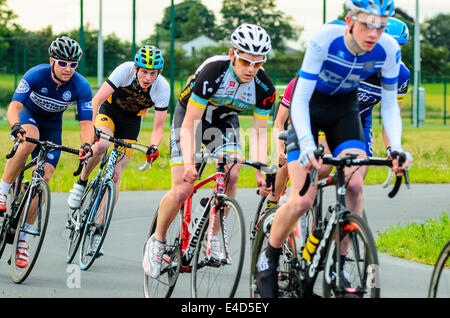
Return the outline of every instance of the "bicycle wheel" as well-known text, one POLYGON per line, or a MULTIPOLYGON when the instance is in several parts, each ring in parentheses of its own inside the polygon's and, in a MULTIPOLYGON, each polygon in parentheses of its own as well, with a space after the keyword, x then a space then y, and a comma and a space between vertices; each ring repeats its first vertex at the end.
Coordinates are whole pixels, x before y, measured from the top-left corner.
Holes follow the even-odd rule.
POLYGON ((447 268, 450 267, 450 239, 441 251, 434 267, 430 283, 428 294, 428 298, 450 298, 450 270, 447 268))
POLYGON ((68 242, 66 260, 67 263, 71 263, 76 254, 81 241, 82 235, 87 217, 89 212, 89 206, 91 203, 92 196, 95 190, 93 186, 94 181, 92 179, 87 186, 82 196, 80 208, 75 210, 72 210, 69 215, 68 242))
POLYGON ((43 179, 36 181, 36 186, 23 198, 27 200, 19 219, 12 247, 10 271, 13 282, 20 283, 24 281, 29 275, 35 264, 44 240, 50 209, 50 190, 48 185, 43 179), (25 264, 20 262, 21 254, 27 246, 28 260, 25 264), (30 224, 25 221, 37 212, 37 217, 33 224, 30 224))
MULTIPOLYGON (((291 233, 285 242, 282 247, 282 252, 279 259, 279 269, 280 271, 278 276, 279 298, 295 298, 299 297, 299 286, 296 272, 293 268, 293 266, 296 262, 298 250, 297 241, 294 233, 291 233)), ((250 296, 253 298, 259 298, 260 296, 256 284, 256 266, 259 255, 267 246, 273 219, 277 210, 280 205, 276 205, 269 209, 260 224, 255 240, 251 255, 250 282, 250 296)))
POLYGON ((352 213, 344 215, 339 227, 340 235, 339 247, 343 240, 348 243, 348 248, 345 255, 341 257, 342 262, 340 271, 336 271, 337 258, 341 253, 341 248, 336 248, 336 241, 337 229, 335 228, 329 240, 325 260, 323 283, 323 297, 343 297, 348 298, 359 297, 380 298, 379 273, 379 266, 377 252, 375 243, 369 227, 360 216, 352 213), (339 278, 341 282, 341 286, 337 286, 336 282, 337 272, 339 272, 339 278))
POLYGON ((97 257, 106 236, 113 212, 115 200, 115 186, 111 179, 102 184, 101 190, 96 199, 92 201, 93 206, 89 206, 90 212, 86 224, 85 224, 81 240, 81 249, 79 255, 79 265, 82 270, 88 270, 92 265, 97 257), (95 236, 99 234, 101 239, 97 240, 95 236))
MULTIPOLYGON (((145 298, 169 298, 174 290, 180 270, 181 260, 181 246, 180 233, 183 222, 183 213, 184 209, 182 208, 169 227, 166 236, 166 246, 161 266, 160 277, 156 279, 150 278, 144 271, 143 289, 145 298)), ((158 215, 158 211, 156 211, 149 233, 148 238, 156 231, 156 227, 158 215)))
POLYGON ((191 289, 192 297, 207 298, 233 298, 236 291, 242 271, 245 251, 245 236, 244 221, 241 207, 235 199, 227 197, 223 197, 216 209, 216 218, 220 218, 220 229, 218 235, 222 248, 229 253, 229 259, 218 262, 207 258, 206 253, 207 246, 206 242, 209 226, 209 222, 205 222, 195 249, 191 277, 191 289))
POLYGON ((251 224, 250 225, 250 240, 252 245, 250 246, 253 246, 254 240, 256 236, 257 231, 260 220, 262 220, 265 208, 264 204, 267 198, 262 196, 259 201, 255 214, 254 218, 251 224))
POLYGON ((0 216, 0 259, 3 254, 5 247, 7 243, 12 243, 14 236, 10 231, 11 230, 10 225, 12 210, 16 204, 13 204, 15 190, 17 186, 18 179, 16 179, 10 189, 8 193, 6 205, 7 209, 6 213, 3 214, 3 216, 0 216))

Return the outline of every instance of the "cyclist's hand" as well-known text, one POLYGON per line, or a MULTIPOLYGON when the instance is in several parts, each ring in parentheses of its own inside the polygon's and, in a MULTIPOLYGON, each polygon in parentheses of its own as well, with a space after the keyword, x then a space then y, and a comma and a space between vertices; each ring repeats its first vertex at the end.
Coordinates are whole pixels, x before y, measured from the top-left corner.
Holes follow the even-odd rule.
POLYGON ((407 170, 411 167, 413 160, 411 153, 407 152, 402 152, 392 151, 391 156, 393 160, 392 163, 392 169, 396 174, 397 176, 401 176, 403 175, 403 171, 407 170), (402 155, 405 159, 402 165, 400 167, 399 164, 399 160, 402 155))
POLYGON ((80 147, 79 154, 79 160, 82 161, 86 160, 87 159, 93 155, 93 151, 90 144, 89 143, 85 143, 80 147))
POLYGON ((156 145, 151 145, 147 151, 146 154, 147 161, 150 163, 154 162, 158 157, 159 155, 159 151, 156 145))
POLYGON ((11 129, 10 138, 14 141, 18 140, 19 138, 20 142, 24 142, 25 140, 26 131, 23 128, 19 122, 12 124, 11 129))
POLYGON ((272 189, 272 186, 268 188, 266 183, 266 179, 264 175, 264 174, 260 173, 262 172, 256 171, 255 176, 256 174, 256 180, 259 192, 259 195, 265 197, 269 195, 272 189))
POLYGON ((198 176, 198 173, 195 167, 195 164, 193 163, 191 164, 184 164, 184 168, 183 179, 184 181, 190 183, 194 183, 196 179, 197 181, 198 176))
POLYGON ((315 143, 312 138, 313 137, 305 137, 300 143, 300 147, 301 153, 299 159, 300 165, 305 167, 308 172, 310 171, 312 167, 316 168, 317 170, 320 169, 320 165, 315 156, 314 151, 317 149, 315 143))

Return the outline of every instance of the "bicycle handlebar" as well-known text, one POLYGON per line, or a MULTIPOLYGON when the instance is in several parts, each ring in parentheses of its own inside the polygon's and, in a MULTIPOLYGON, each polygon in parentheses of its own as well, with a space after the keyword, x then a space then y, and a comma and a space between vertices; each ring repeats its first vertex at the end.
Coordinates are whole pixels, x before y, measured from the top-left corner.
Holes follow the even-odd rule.
MULTIPOLYGON (((99 128, 95 128, 95 134, 97 139, 103 139, 111 142, 119 146, 126 147, 124 148, 129 148, 142 152, 143 152, 145 155, 150 147, 142 145, 134 144, 129 143, 104 133, 99 128)), ((145 161, 145 163, 140 167, 139 168, 140 171, 144 171, 148 168, 152 168, 151 167, 153 160, 152 158, 151 162, 145 161)))
MULTIPOLYGON (((368 158, 357 158, 357 154, 348 154, 342 158, 337 158, 330 155, 324 155, 322 145, 320 145, 318 149, 314 153, 317 159, 322 158, 323 164, 327 164, 332 165, 343 168, 345 167, 369 165, 384 166, 392 167, 392 159, 370 157, 368 158)), ((314 167, 311 172, 306 177, 304 185, 299 193, 302 197, 305 194, 309 187, 309 186, 314 184, 314 179, 317 172, 314 167)), ((402 180, 402 176, 396 176, 395 184, 392 190, 388 194, 388 198, 393 198, 397 193, 401 185, 402 180)), ((408 171, 404 170, 405 184, 409 190, 410 187, 408 171)), ((406 159, 406 157, 404 154, 400 154, 398 159, 399 161, 399 165, 402 165, 406 159)))

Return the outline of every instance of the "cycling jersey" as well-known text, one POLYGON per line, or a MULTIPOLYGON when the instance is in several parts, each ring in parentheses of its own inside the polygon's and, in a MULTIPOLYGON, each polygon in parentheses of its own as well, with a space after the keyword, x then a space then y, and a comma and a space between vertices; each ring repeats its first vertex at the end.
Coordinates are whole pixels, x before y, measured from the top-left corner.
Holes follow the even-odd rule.
POLYGON ((292 101, 291 114, 291 120, 299 141, 305 138, 312 138, 309 110, 309 102, 314 91, 331 96, 349 93, 357 88, 360 82, 375 73, 381 72, 381 81, 382 113, 384 125, 393 149, 401 151, 401 120, 400 113, 396 98, 398 77, 401 57, 399 44, 389 35, 384 32, 377 43, 370 52, 355 55, 347 46, 345 39, 346 27, 340 25, 324 24, 310 42, 306 51, 301 68, 298 73, 299 77, 292 101))
POLYGON ((87 80, 80 74, 75 72, 69 81, 59 86, 52 78, 51 73, 51 65, 47 64, 42 64, 29 69, 23 76, 12 98, 12 101, 17 101, 23 104, 31 113, 36 115, 44 121, 46 125, 56 129, 61 129, 63 112, 75 101, 77 102, 79 121, 92 120, 92 97, 91 88, 87 80))
POLYGON ((188 102, 202 109, 206 109, 204 119, 211 123, 231 114, 236 114, 245 110, 255 105, 253 115, 258 118, 268 119, 275 97, 275 89, 271 81, 264 70, 261 67, 253 81, 246 83, 240 83, 237 78, 232 69, 229 56, 222 55, 210 57, 202 63, 180 95, 179 102, 185 108, 188 102))
MULTIPOLYGON (((358 97, 360 105, 360 114, 362 118, 370 115, 375 105, 379 103, 381 99, 381 79, 379 73, 376 73, 371 76, 365 80, 361 82, 358 91, 358 97)), ((406 66, 400 61, 400 69, 399 73, 398 82, 397 98, 398 102, 402 102, 408 90, 410 78, 410 72, 406 66)))
POLYGON ((106 81, 114 90, 113 94, 107 99, 107 103, 118 106, 118 109, 123 110, 123 114, 126 115, 143 116, 150 107, 155 106, 155 110, 160 111, 166 111, 168 108, 170 97, 170 87, 166 79, 161 75, 159 75, 150 87, 145 89, 140 87, 136 79, 136 70, 134 62, 125 62, 117 67, 111 74, 106 81))

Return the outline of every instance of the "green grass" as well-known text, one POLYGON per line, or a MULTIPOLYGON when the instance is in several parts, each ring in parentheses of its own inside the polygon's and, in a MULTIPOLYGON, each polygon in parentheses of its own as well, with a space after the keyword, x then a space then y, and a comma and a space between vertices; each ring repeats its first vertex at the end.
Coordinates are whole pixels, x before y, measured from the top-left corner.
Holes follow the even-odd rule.
POLYGON ((398 225, 388 227, 386 231, 382 233, 378 231, 378 237, 376 241, 377 248, 379 252, 391 254, 390 255, 425 264, 434 265, 442 248, 446 243, 450 237, 450 214, 443 211, 441 218, 439 220, 431 219, 427 219, 423 224, 412 223, 402 226, 398 225))

